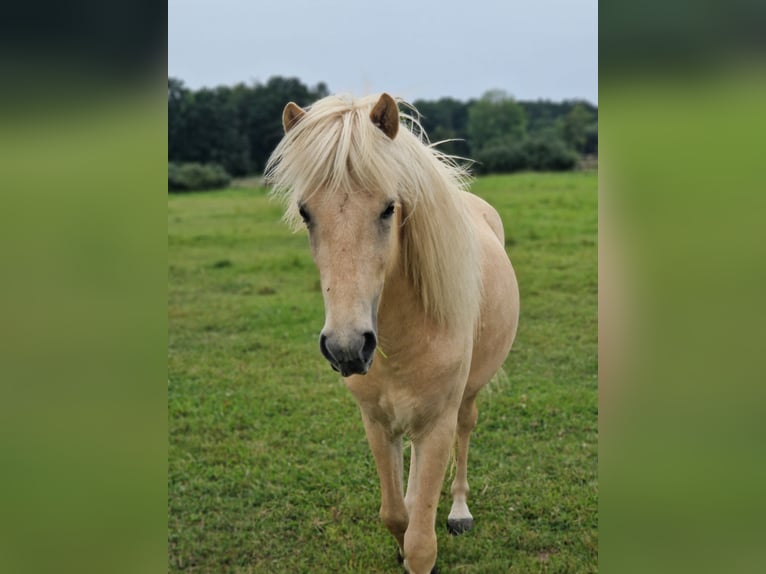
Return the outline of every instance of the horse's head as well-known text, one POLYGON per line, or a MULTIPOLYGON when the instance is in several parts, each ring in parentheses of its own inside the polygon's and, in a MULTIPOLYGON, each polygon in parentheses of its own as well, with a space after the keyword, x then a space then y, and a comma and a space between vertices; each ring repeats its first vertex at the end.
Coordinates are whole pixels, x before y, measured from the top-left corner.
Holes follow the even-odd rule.
MULTIPOLYGON (((395 191, 395 185, 377 185, 370 181, 377 178, 349 177, 345 173, 346 185, 336 186, 328 183, 317 189, 312 189, 298 197, 296 206, 308 230, 312 255, 319 271, 325 310, 325 323, 320 336, 320 350, 331 366, 345 377, 355 374, 366 374, 371 366, 377 343, 377 321, 378 305, 387 273, 396 262, 399 245, 399 230, 401 223, 401 205, 395 191)), ((371 124, 376 138, 383 133, 390 141, 395 138, 399 125, 398 108, 393 98, 384 93, 363 120, 371 124)), ((286 133, 298 126, 306 115, 311 113, 290 102, 283 112, 283 122, 286 133)), ((354 172, 354 165, 365 160, 348 156, 340 169, 354 172)))

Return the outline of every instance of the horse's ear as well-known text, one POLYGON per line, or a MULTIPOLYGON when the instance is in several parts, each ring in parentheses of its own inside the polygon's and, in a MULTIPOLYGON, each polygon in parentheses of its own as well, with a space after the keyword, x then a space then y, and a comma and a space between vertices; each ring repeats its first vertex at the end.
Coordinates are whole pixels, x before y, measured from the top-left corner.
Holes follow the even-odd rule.
POLYGON ((383 131, 390 139, 394 139, 398 132, 399 126, 399 110, 395 100, 388 93, 383 93, 373 108, 370 114, 370 118, 374 125, 383 131))
POLYGON ((293 102, 289 102, 284 108, 282 118, 283 127, 285 132, 286 133, 295 126, 306 113, 302 108, 293 102))

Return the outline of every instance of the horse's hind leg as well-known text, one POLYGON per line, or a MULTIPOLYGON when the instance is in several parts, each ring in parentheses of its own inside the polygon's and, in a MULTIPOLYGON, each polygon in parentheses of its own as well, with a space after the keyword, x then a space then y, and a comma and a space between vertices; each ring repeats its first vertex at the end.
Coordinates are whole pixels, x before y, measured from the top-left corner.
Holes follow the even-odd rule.
POLYGON ((473 526, 473 518, 467 506, 467 497, 470 491, 467 479, 467 464, 470 435, 476 423, 478 414, 475 402, 476 396, 464 399, 458 414, 456 471, 455 478, 451 487, 451 493, 453 497, 453 503, 448 517, 447 524, 450 533, 456 535, 470 530, 473 526))

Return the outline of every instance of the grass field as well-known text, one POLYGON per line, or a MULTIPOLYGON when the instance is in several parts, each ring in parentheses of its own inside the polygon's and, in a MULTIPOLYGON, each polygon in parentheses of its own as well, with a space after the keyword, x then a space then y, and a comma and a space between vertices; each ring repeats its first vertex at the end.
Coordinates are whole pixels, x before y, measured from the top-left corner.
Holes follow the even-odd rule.
MULTIPOLYGON (((269 201, 262 188, 169 196, 169 480, 169 572, 357 573, 400 573, 393 540, 378 519, 379 493, 377 476, 356 405, 339 378, 320 355, 316 340, 323 323, 322 298, 304 233, 292 235, 280 221, 280 207, 269 201)), ((468 573, 597 572, 597 201, 595 172, 484 177, 474 182, 473 191, 495 205, 505 222, 507 250, 514 263, 521 290, 522 310, 517 340, 505 366, 507 376, 482 393, 469 461, 470 505, 477 526, 461 537, 451 537, 444 526, 450 503, 446 481, 437 517, 439 571, 468 573)))

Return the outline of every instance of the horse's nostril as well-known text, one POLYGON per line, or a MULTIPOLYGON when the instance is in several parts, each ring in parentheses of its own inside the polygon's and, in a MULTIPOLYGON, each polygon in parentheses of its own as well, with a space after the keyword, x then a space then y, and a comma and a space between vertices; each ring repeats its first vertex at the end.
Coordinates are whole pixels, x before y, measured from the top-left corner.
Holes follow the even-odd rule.
POLYGON ((377 342, 375 334, 371 330, 363 334, 364 342, 361 351, 361 356, 363 361, 365 362, 369 361, 376 348, 377 342))
POLYGON ((333 358, 327 347, 327 336, 323 332, 320 336, 319 344, 321 353, 324 357, 332 362, 333 358))

